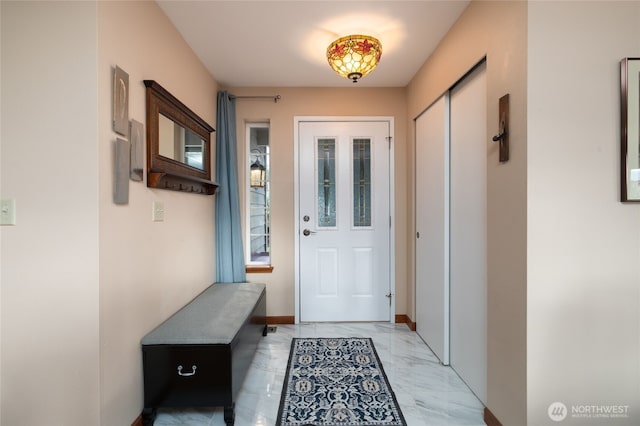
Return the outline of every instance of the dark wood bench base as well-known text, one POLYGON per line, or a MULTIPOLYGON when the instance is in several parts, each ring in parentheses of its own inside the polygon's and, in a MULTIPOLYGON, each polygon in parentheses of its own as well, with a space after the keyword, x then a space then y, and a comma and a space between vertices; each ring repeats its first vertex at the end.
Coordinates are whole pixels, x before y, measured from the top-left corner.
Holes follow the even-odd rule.
MULTIPOLYGON (((157 407, 224 407, 224 420, 227 426, 233 426, 235 419, 235 402, 260 340, 267 333, 266 316, 266 291, 262 290, 251 313, 242 324, 237 324, 237 332, 229 343, 210 343, 195 344, 191 343, 169 344, 145 344, 143 340, 144 408, 142 414, 143 426, 152 426, 157 416, 157 407)), ((176 328, 175 322, 168 327, 176 328)), ((233 309, 232 305, 224 308, 233 309)))

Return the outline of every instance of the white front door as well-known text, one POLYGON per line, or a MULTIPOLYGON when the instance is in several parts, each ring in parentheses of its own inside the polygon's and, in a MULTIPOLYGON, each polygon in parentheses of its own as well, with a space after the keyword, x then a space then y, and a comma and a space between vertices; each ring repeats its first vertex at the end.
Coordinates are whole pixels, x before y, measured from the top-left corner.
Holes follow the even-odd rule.
POLYGON ((390 180, 389 147, 390 123, 386 121, 300 122, 298 130, 299 210, 299 273, 300 321, 389 321, 391 294, 390 287, 390 180))

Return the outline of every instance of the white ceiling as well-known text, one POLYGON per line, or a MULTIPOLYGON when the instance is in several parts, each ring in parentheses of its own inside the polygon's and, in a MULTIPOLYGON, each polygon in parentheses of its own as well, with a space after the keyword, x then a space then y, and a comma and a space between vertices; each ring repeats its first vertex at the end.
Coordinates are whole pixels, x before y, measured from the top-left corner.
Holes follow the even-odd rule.
POLYGON ((339 76, 329 67, 326 58, 326 48, 334 39, 351 34, 368 34, 380 39, 383 49, 381 61, 377 68, 358 82, 357 86, 378 87, 405 87, 467 5, 469 0, 360 1, 312 1, 300 0, 278 1, 263 0, 255 1, 221 1, 157 0, 159 5, 218 82, 224 87, 342 87, 354 85, 350 80, 339 76))

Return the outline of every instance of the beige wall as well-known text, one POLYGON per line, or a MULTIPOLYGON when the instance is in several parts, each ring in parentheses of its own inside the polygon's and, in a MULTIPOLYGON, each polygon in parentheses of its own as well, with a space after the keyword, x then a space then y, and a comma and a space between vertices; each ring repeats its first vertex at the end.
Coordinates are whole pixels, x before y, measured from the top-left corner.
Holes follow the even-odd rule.
MULTIPOLYGON (((499 165, 495 146, 487 142, 488 228, 488 406, 504 425, 550 425, 546 412, 549 403, 630 405, 629 417, 615 424, 635 424, 640 416, 640 301, 638 261, 640 257, 638 206, 619 204, 618 61, 625 56, 640 56, 640 3, 474 2, 470 5, 406 89, 232 88, 236 95, 282 94, 280 101, 237 101, 238 135, 243 142, 244 122, 270 120, 273 158, 273 274, 248 275, 251 281, 265 281, 269 287, 268 316, 293 315, 294 259, 293 188, 293 117, 297 115, 382 115, 395 117, 396 311, 415 319, 414 289, 413 119, 486 54, 487 60, 488 142, 497 129, 497 101, 505 92, 511 95, 511 161, 499 165)), ((155 79, 215 127, 215 83, 154 2, 36 3, 2 1, 0 5, 1 33, 0 196, 18 200, 18 226, 0 228, 0 395, 0 424, 39 424, 43 420, 66 426, 96 424, 120 426, 132 423, 142 407, 140 338, 214 280, 213 198, 151 189, 131 181, 130 204, 116 207, 112 202, 113 133, 111 129, 111 71, 117 64, 130 74, 130 117, 145 122, 143 79, 155 79), (165 203, 165 222, 151 223, 152 200, 165 203)), ((586 424, 571 418, 565 424, 586 424)))
MULTIPOLYGON (((2 232, 0 229, 0 377, 2 377, 2 300, 2 232)), ((2 57, 1 53, 2 49, 2 32, 0 28, 0 99, 3 99, 2 92, 2 57)), ((2 141, 3 137, 2 128, 2 102, 0 101, 0 167, 2 164, 2 141)), ((2 425, 2 387, 0 384, 0 426, 2 425)), ((3 197, 4 192, 2 188, 2 174, 0 171, 0 197, 3 197)), ((0 27, 1 29, 2 15, 2 7, 0 7, 0 27)))
POLYGON ((130 74, 130 117, 145 123, 145 95, 142 79, 155 79, 210 123, 215 125, 215 98, 218 86, 154 2, 2 2, 2 130, 1 197, 17 199, 18 226, 0 228, 2 241, 1 272, 2 423, 9 425, 25 424, 78 425, 95 424, 119 426, 131 424, 142 408, 141 337, 215 280, 213 213, 214 197, 147 189, 145 183, 131 182, 129 205, 113 205, 113 146, 116 135, 111 129, 112 68, 117 64, 130 74), (164 202, 165 222, 151 222, 152 201, 164 202))
POLYGON ((529 4, 528 133, 528 417, 530 425, 555 425, 547 416, 548 405, 558 400, 568 407, 586 405, 629 405, 628 419, 567 418, 562 425, 639 425, 640 419, 640 205, 620 203, 620 99, 620 60, 624 57, 640 57, 640 2, 533 2, 529 4))
POLYGON ((142 406, 141 337, 177 310, 215 280, 214 235, 214 197, 146 188, 146 182, 130 182, 129 205, 121 206, 112 203, 112 182, 113 142, 116 135, 111 129, 111 73, 116 64, 128 72, 130 80, 130 117, 145 124, 145 93, 142 79, 154 79, 215 128, 216 122, 216 83, 159 8, 154 2, 98 2, 98 160, 99 180, 98 191, 100 210, 99 233, 100 261, 100 299, 101 425, 118 426, 130 424, 140 412, 142 406), (155 199, 164 203, 165 222, 151 222, 152 203, 155 199))
POLYGON ((98 295, 98 182, 96 130, 98 94, 96 84, 96 5, 92 3, 4 2, 0 3, 2 13, 2 72, 1 197, 15 198, 17 205, 17 225, 0 228, 2 251, 0 261, 1 268, 2 380, 1 422, 6 425, 75 425, 100 424, 100 409, 98 295))
MULTIPOLYGON (((492 2, 479 1, 472 2, 407 87, 409 159, 413 158, 415 137, 413 120, 486 55, 487 61, 487 213, 488 265, 487 396, 488 406, 503 424, 516 426, 526 424, 526 237, 527 105, 526 45, 527 41, 527 2, 492 2), (492 136, 497 133, 497 113, 498 99, 509 92, 511 124, 510 129, 511 157, 508 163, 499 164, 497 147, 490 142, 492 136)), ((409 225, 407 247, 409 263, 408 314, 415 318, 414 247, 414 164, 410 160, 406 166, 410 197, 406 212, 409 225)))
MULTIPOLYGON (((272 169, 271 179, 272 231, 272 256, 273 274, 248 274, 247 280, 257 282, 266 282, 268 289, 267 315, 272 316, 294 316, 294 170, 294 116, 395 116, 395 142, 396 264, 396 314, 406 313, 406 285, 407 281, 406 250, 406 198, 407 177, 404 173, 406 158, 406 100, 403 88, 372 88, 349 87, 343 88, 230 88, 230 92, 236 95, 281 95, 282 99, 276 103, 266 100, 236 100, 237 132, 239 143, 239 159, 246 158, 245 122, 269 120, 272 169)), ((242 163, 238 175, 242 180, 246 173, 246 164, 242 163)), ((345 85, 353 84, 345 80, 345 85)))

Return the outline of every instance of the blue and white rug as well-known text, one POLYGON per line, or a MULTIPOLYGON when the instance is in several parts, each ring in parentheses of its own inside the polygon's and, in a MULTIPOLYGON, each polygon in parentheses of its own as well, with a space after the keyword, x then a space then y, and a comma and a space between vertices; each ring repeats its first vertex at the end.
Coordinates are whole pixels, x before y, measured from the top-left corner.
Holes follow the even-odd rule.
POLYGON ((370 338, 293 338, 276 426, 407 426, 370 338))

